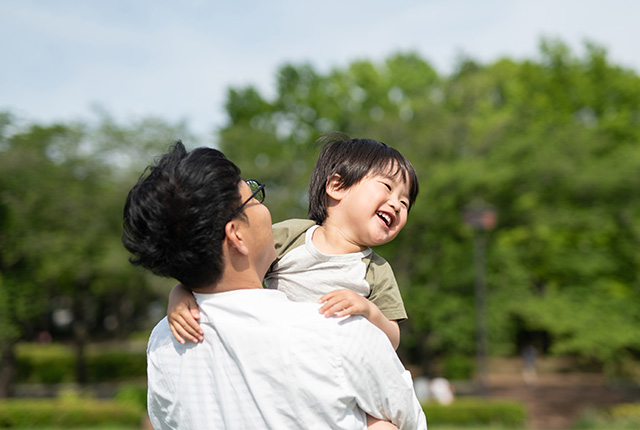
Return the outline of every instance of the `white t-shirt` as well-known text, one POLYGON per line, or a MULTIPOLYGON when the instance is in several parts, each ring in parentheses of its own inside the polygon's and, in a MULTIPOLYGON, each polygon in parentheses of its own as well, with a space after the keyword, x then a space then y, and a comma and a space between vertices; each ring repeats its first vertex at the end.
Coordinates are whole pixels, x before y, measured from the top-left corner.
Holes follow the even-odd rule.
POLYGON ((313 244, 312 237, 317 227, 312 220, 290 219, 273 225, 274 242, 278 257, 265 276, 265 283, 268 288, 277 289, 284 292, 292 301, 309 301, 314 303, 326 293, 339 289, 349 289, 367 298, 378 307, 388 319, 400 322, 405 320, 407 316, 397 283, 389 263, 369 248, 362 251, 346 254, 330 255, 320 252, 313 244))
POLYGON ((155 429, 324 429, 366 429, 366 413, 377 418, 390 420, 401 429, 426 429, 426 419, 413 390, 411 379, 384 334, 362 317, 326 318, 318 313, 318 304, 290 302, 282 292, 266 289, 251 289, 196 296, 201 312, 201 326, 204 331, 204 342, 179 344, 170 332, 166 317, 153 329, 148 346, 148 413, 155 429))
POLYGON ((302 302, 315 302, 325 294, 338 289, 349 289, 365 297, 370 295, 370 287, 365 278, 367 267, 363 259, 371 254, 372 250, 368 248, 361 252, 336 255, 330 255, 320 252, 314 245, 312 241, 313 232, 320 226, 314 225, 306 231, 304 245, 295 248, 277 263, 277 269, 267 274, 266 283, 269 288, 274 288, 285 293, 290 300, 302 302))

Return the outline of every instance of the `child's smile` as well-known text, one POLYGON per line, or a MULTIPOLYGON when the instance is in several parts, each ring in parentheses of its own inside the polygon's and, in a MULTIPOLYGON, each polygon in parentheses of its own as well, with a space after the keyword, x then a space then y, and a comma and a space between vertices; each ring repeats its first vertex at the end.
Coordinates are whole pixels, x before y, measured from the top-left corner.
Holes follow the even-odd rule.
POLYGON ((395 217, 389 214, 382 212, 377 212, 378 217, 380 217, 386 225, 388 228, 393 222, 395 217))
POLYGON ((331 210, 331 216, 327 221, 336 228, 347 242, 360 249, 384 244, 394 239, 406 223, 409 204, 409 194, 408 187, 401 177, 391 177, 384 175, 372 175, 364 178, 358 183, 347 189, 343 189, 332 193, 337 202, 331 210))

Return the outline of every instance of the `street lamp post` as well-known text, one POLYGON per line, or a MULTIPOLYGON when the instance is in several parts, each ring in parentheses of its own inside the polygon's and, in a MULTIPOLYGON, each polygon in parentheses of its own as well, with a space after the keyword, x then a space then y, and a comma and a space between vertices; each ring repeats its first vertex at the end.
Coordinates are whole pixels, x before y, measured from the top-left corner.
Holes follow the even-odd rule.
POLYGON ((474 229, 474 270, 475 278, 474 287, 476 334, 477 378, 479 391, 482 396, 488 396, 487 376, 488 372, 487 358, 488 354, 488 339, 486 309, 487 286, 486 281, 486 255, 487 233, 495 227, 497 220, 497 213, 493 206, 483 203, 474 203, 466 208, 463 215, 465 222, 474 229))

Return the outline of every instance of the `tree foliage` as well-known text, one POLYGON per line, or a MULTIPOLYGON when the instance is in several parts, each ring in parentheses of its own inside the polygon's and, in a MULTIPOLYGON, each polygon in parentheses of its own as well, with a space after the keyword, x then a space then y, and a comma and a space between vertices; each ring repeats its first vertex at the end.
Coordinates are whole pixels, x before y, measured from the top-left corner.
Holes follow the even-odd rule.
POLYGON ((72 338, 78 347, 78 382, 84 382, 84 346, 90 335, 125 335, 141 321, 151 297, 149 282, 142 272, 127 265, 127 255, 120 242, 122 209, 127 192, 144 166, 171 144, 172 134, 183 134, 182 126, 172 127, 158 120, 145 119, 126 127, 118 126, 107 116, 102 116, 97 125, 73 124, 55 124, 51 125, 23 124, 6 113, 0 117, 0 263, 0 346, 3 353, 1 395, 10 394, 13 371, 13 347, 18 340, 36 338, 41 331, 72 338))
POLYGON ((228 90, 229 122, 220 133, 220 147, 250 175, 266 179, 269 191, 268 204, 275 220, 306 216, 306 186, 317 151, 312 142, 323 132, 338 130, 356 137, 369 137, 388 143, 403 152, 414 164, 420 177, 421 194, 402 233, 391 243, 377 250, 389 259, 399 279, 410 317, 404 326, 401 352, 408 361, 475 352, 472 246, 473 231, 462 222, 461 211, 472 201, 490 202, 499 211, 499 226, 489 236, 488 261, 490 351, 495 354, 515 354, 523 341, 537 342, 551 353, 571 354, 613 365, 623 357, 640 352, 640 314, 633 308, 640 298, 640 91, 640 79, 636 73, 610 63, 603 48, 586 42, 583 56, 575 56, 563 42, 543 39, 538 58, 519 61, 504 58, 487 65, 464 57, 450 76, 441 76, 416 53, 399 53, 378 64, 360 60, 322 74, 307 64, 283 66, 279 71, 277 94, 269 100, 252 87, 228 90), (535 333, 544 333, 547 337, 535 339, 535 333))
MULTIPOLYGON (((309 64, 286 64, 277 71, 275 96, 266 97, 253 87, 229 88, 226 103, 228 122, 218 133, 219 147, 250 176, 267 183, 267 202, 275 221, 307 215, 307 183, 319 149, 313 144, 321 134, 335 130, 383 141, 402 151, 413 163, 419 174, 421 191, 405 228, 394 241, 376 250, 392 263, 409 313, 399 351, 405 362, 424 365, 429 371, 436 360, 475 353, 473 242, 475 232, 463 222, 462 212, 471 202, 484 201, 498 209, 498 228, 488 233, 487 264, 489 345, 491 354, 516 354, 524 342, 535 342, 549 354, 570 354, 601 363, 610 371, 620 370, 623 359, 640 355, 640 314, 636 310, 640 295, 640 79, 637 73, 611 63, 604 48, 586 42, 583 55, 576 55, 560 41, 543 40, 537 58, 516 61, 505 57, 485 65, 463 57, 452 73, 444 77, 415 52, 396 53, 378 64, 363 59, 322 73, 309 64)), ((187 127, 151 117, 122 126, 102 111, 96 123, 25 124, 8 114, 0 114, 0 345, 3 353, 0 381, 11 381, 12 346, 19 340, 32 338, 41 330, 63 330, 52 322, 59 311, 68 311, 74 323, 67 328, 78 345, 78 362, 88 335, 122 336, 145 317, 148 303, 168 290, 127 263, 127 255, 120 243, 121 210, 127 192, 144 167, 178 137, 195 147, 187 127)))

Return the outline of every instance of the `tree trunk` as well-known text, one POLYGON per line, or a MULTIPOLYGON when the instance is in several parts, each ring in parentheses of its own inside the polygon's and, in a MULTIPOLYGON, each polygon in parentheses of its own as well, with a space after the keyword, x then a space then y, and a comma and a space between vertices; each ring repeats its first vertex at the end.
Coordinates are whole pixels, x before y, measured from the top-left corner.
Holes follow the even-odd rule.
POLYGON ((17 368, 14 348, 15 344, 13 342, 2 346, 0 368, 0 398, 12 397, 14 394, 16 377, 17 375, 17 368))
POLYGON ((74 338, 76 357, 75 364, 76 382, 81 385, 86 385, 88 381, 87 378, 86 351, 86 346, 88 335, 85 312, 86 304, 84 300, 83 301, 84 294, 80 294, 79 297, 74 297, 74 307, 73 312, 74 316, 73 327, 74 338))

